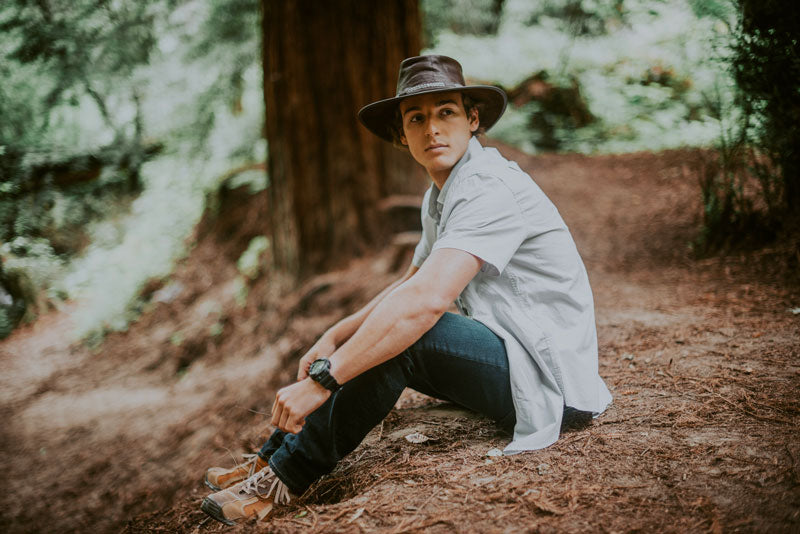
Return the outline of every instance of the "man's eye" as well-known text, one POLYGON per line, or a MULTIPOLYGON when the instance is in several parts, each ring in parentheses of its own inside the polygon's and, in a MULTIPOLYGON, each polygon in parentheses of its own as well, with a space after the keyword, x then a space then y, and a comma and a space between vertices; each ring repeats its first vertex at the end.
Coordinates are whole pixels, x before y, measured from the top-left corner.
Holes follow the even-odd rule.
POLYGON ((454 114, 454 111, 450 109, 443 109, 442 112, 443 115, 449 115, 454 114))

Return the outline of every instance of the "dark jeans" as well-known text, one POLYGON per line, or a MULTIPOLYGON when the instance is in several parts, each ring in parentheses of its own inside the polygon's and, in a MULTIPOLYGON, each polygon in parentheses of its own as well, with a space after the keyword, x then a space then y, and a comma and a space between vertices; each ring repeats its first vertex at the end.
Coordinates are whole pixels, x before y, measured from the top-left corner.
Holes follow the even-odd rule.
POLYGON ((371 429, 383 420, 395 404, 406 386, 428 395, 452 402, 490 417, 510 432, 514 427, 515 415, 510 388, 508 361, 503 341, 480 322, 448 312, 415 343, 396 357, 363 373, 345 384, 320 407, 307 417, 303 429, 296 435, 276 430, 258 454, 269 463, 276 475, 297 495, 301 494, 317 479, 333 470, 339 460, 355 449, 371 429))

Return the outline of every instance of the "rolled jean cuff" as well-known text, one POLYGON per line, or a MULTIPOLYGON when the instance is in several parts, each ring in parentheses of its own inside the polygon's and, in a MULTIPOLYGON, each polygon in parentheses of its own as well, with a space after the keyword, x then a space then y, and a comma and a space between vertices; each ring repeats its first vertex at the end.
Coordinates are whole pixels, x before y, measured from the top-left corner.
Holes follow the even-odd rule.
POLYGON ((286 433, 280 430, 275 430, 267 441, 258 452, 258 456, 264 461, 268 461, 273 454, 280 448, 283 443, 286 433))

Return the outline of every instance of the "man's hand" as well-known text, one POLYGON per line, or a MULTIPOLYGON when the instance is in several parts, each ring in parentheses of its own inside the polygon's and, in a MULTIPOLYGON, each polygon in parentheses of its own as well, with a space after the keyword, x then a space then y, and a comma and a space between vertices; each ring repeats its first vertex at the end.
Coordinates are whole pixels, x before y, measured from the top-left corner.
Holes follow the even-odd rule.
POLYGON ((332 395, 330 391, 308 377, 300 381, 281 389, 277 392, 275 401, 273 406, 271 423, 283 431, 290 433, 297 433, 302 429, 306 417, 324 403, 332 395))
POLYGON ((297 378, 297 382, 307 378, 310 366, 316 359, 323 358, 329 358, 335 351, 337 347, 333 340, 333 335, 329 331, 324 334, 300 360, 297 378))

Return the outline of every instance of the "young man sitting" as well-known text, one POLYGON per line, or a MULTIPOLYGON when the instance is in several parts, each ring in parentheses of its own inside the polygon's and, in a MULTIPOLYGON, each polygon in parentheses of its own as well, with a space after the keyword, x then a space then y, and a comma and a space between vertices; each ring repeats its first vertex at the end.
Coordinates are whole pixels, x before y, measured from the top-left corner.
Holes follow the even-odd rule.
POLYGON ((557 440, 565 407, 600 414, 612 399, 599 374, 593 301, 587 273, 569 232, 557 210, 526 172, 491 148, 484 148, 474 135, 493 126, 506 108, 506 94, 495 86, 465 85, 460 64, 450 57, 433 55, 408 58, 401 63, 396 96, 367 105, 358 114, 363 125, 381 138, 407 148, 414 159, 426 169, 433 182, 424 197, 422 209, 423 234, 407 272, 359 311, 331 327, 301 359, 296 383, 280 389, 273 405, 272 422, 277 428, 263 448, 246 463, 231 469, 210 468, 205 482, 217 492, 204 499, 202 509, 212 517, 229 525, 248 517, 266 518, 276 505, 284 504, 329 472, 388 414, 406 386, 486 415, 514 434, 505 454, 544 448, 557 440), (461 314, 445 312, 454 300, 461 314))

